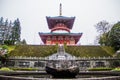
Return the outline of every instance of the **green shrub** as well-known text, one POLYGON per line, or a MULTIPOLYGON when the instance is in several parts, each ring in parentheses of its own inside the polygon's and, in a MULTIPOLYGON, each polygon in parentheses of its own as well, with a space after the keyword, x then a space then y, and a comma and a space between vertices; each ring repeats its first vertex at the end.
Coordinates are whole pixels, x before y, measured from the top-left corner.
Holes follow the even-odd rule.
POLYGON ((17 71, 38 71, 40 69, 36 68, 11 68, 12 70, 17 71))
POLYGON ((118 68, 115 68, 111 71, 120 71, 120 67, 116 67, 118 68))
POLYGON ((11 69, 6 67, 2 67, 0 70, 1 71, 14 71, 11 69))
POLYGON ((2 48, 3 49, 7 49, 8 51, 8 46, 7 45, 3 45, 2 48))
POLYGON ((112 70, 112 68, 104 67, 98 67, 96 68, 89 68, 88 71, 108 71, 112 70))

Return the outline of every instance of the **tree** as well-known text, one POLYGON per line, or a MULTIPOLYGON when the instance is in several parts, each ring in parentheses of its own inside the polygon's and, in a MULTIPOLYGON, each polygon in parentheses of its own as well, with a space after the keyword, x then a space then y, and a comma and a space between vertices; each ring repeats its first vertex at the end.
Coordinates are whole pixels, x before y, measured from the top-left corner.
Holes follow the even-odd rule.
POLYGON ((15 43, 19 43, 20 41, 21 28, 19 19, 17 18, 12 24, 11 20, 10 23, 7 18, 4 23, 3 17, 2 16, 0 19, 0 31, 1 29, 0 36, 0 44, 14 45, 15 43))
POLYGON ((119 22, 115 24, 114 25, 111 30, 111 31, 108 32, 108 37, 110 44, 109 45, 113 47, 114 47, 115 50, 119 50, 120 48, 120 22, 119 22))
POLYGON ((21 42, 21 44, 26 45, 27 44, 25 39, 24 38, 21 42))
POLYGON ((107 45, 107 39, 108 41, 107 36, 107 34, 110 30, 112 26, 113 25, 108 24, 110 23, 104 20, 99 22, 95 25, 95 26, 97 30, 98 33, 99 31, 99 37, 98 35, 97 39, 101 46, 102 45, 107 45))
POLYGON ((13 25, 11 38, 12 40, 12 44, 15 44, 15 42, 20 42, 20 40, 21 28, 19 19, 15 20, 13 25))
POLYGON ((9 34, 8 30, 9 26, 8 19, 6 19, 4 26, 5 30, 4 28, 4 40, 8 40, 9 34))
POLYGON ((104 34, 109 31, 109 29, 110 27, 108 22, 104 20, 99 22, 95 25, 95 26, 97 30, 97 32, 101 33, 99 34, 104 34))
POLYGON ((94 44, 96 45, 100 45, 99 44, 100 37, 98 36, 97 35, 95 41, 94 39, 94 44))
POLYGON ((4 21, 2 16, 0 19, 0 26, 3 25, 4 21))
POLYGON ((8 19, 6 19, 5 24, 4 26, 8 26, 8 19))
POLYGON ((10 19, 10 23, 8 25, 8 37, 7 37, 10 42, 11 39, 11 34, 13 33, 11 33, 13 25, 12 21, 10 19))

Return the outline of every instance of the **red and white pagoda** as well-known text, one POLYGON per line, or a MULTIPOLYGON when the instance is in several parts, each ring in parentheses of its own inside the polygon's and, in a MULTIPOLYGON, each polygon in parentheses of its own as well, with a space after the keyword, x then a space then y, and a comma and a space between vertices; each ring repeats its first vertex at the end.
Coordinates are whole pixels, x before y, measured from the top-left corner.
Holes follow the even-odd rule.
POLYGON ((81 37, 82 35, 82 33, 71 33, 71 29, 73 28, 73 24, 74 24, 75 17, 68 17, 62 16, 62 10, 61 12, 62 8, 61 10, 62 7, 60 3, 60 15, 59 16, 51 17, 46 17, 48 25, 48 26, 51 31, 50 33, 45 33, 39 32, 39 34, 41 38, 41 40, 42 40, 44 44, 49 45, 62 44, 73 45, 77 44, 77 43, 81 37))

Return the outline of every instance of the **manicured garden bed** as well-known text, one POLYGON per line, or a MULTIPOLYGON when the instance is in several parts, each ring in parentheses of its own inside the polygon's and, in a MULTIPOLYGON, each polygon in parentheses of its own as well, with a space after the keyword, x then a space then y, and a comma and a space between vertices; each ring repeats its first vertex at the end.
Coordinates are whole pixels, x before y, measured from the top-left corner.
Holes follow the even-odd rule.
POLYGON ((89 68, 88 71, 110 71, 114 68, 102 67, 99 67, 95 68, 89 68))

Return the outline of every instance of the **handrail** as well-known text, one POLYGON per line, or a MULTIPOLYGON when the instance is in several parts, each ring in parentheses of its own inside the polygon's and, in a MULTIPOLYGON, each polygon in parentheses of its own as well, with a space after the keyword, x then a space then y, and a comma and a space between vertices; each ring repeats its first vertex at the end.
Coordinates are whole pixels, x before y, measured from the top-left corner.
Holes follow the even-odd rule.
MULTIPOLYGON (((114 57, 109 57, 111 56, 107 57, 92 57, 94 58, 88 57, 89 58, 85 57, 78 57, 74 59, 76 60, 105 60, 116 59, 120 60, 120 58, 114 57)), ((30 59, 35 60, 33 59, 44 60, 48 60, 47 57, 24 57, 20 56, 17 56, 13 57, 9 57, 9 59, 19 59, 17 60, 22 59, 30 59)))

